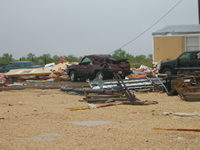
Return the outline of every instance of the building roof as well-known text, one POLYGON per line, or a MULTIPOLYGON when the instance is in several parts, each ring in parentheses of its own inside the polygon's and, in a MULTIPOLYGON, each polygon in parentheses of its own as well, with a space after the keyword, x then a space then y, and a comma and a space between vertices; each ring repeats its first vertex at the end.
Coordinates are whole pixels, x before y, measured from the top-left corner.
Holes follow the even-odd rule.
POLYGON ((171 35, 180 34, 189 34, 200 33, 200 24, 193 24, 189 25, 171 25, 165 26, 165 27, 158 30, 152 33, 152 35, 160 35, 173 34, 171 35))

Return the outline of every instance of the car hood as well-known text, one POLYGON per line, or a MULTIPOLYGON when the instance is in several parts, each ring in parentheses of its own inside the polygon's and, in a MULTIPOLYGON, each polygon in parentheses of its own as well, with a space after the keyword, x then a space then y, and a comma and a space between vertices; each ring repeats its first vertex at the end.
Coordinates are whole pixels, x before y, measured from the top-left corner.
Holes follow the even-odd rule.
POLYGON ((0 70, 6 70, 2 67, 0 67, 0 70))
POLYGON ((171 64, 176 62, 176 58, 175 60, 170 60, 162 62, 161 64, 171 64))

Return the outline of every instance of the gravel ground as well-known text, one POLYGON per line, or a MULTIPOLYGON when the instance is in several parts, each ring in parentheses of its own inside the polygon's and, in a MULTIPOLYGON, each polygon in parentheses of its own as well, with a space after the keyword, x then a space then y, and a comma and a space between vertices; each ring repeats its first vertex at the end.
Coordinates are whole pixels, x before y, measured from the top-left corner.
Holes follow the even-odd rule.
MULTIPOLYGON (((177 96, 169 96, 165 93, 159 92, 142 93, 136 92, 135 94, 141 101, 145 100, 158 101, 158 104, 150 105, 123 105, 111 106, 94 109, 71 111, 67 108, 79 107, 84 106, 88 106, 88 103, 79 101, 85 97, 81 95, 71 95, 58 89, 26 89, 22 90, 18 90, 4 91, 0 92, 0 149, 12 149, 68 149, 72 150, 89 149, 95 150, 100 149, 114 149, 112 150, 120 149, 157 149, 161 150, 172 149, 198 149, 200 146, 200 132, 168 130, 153 130, 152 127, 161 128, 183 128, 198 129, 199 127, 200 118, 198 115, 193 117, 185 117, 175 116, 174 114, 164 115, 163 112, 184 113, 191 113, 200 112, 200 102, 187 102, 182 100, 177 96)), ((74 85, 72 82, 66 82, 69 84, 74 85)), ((83 84, 77 82, 77 85, 83 84)), ((84 85, 88 85, 87 83, 83 83, 84 85)))

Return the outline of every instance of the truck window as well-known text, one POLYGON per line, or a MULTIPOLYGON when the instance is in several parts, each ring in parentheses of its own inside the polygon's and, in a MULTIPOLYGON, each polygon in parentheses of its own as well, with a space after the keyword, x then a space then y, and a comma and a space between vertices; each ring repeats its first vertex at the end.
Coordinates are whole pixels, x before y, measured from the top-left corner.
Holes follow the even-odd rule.
POLYGON ((177 66, 180 67, 189 67, 190 55, 190 53, 183 53, 179 58, 178 63, 177 61, 177 66))
POLYGON ((35 66, 35 63, 31 62, 25 62, 23 63, 25 67, 28 67, 35 66))
POLYGON ((20 68, 20 63, 13 63, 12 66, 14 68, 20 68))
POLYGON ((188 59, 189 61, 190 57, 190 53, 185 53, 181 55, 179 59, 182 60, 187 60, 188 59))
POLYGON ((200 52, 194 52, 192 55, 192 60, 199 60, 200 58, 200 52))

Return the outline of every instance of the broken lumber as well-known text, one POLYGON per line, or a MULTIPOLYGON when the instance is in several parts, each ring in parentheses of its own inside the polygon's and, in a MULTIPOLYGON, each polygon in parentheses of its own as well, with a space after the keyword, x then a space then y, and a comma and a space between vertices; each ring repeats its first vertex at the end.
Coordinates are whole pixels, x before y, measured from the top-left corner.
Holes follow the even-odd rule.
POLYGON ((128 105, 147 105, 154 104, 158 104, 158 102, 156 101, 152 101, 146 100, 144 101, 135 101, 131 102, 129 101, 123 102, 123 104, 128 105))
MULTIPOLYGON (((123 104, 123 102, 119 102, 117 103, 111 103, 103 104, 95 105, 96 108, 102 107, 111 106, 123 104)), ((90 109, 90 106, 86 106, 82 107, 70 108, 64 108, 66 109, 70 109, 72 111, 77 110, 81 110, 90 109)))
MULTIPOLYGON (((135 101, 129 102, 129 101, 114 103, 109 103, 105 104, 93 105, 92 103, 92 105, 96 107, 94 108, 104 107, 108 106, 121 105, 145 105, 152 104, 156 104, 159 102, 153 101, 149 101, 145 100, 147 101, 135 101)), ((76 110, 81 110, 90 109, 91 107, 90 106, 91 104, 89 104, 89 106, 78 107, 74 108, 64 108, 66 109, 70 109, 71 111, 76 110)))
POLYGON ((113 98, 101 99, 90 99, 86 100, 85 97, 83 100, 87 101, 89 103, 102 103, 100 102, 105 103, 109 101, 113 101, 111 102, 116 101, 125 101, 129 100, 125 98, 125 99, 120 98, 116 98, 112 99, 113 98))
POLYGON ((200 132, 200 129, 180 129, 176 128, 178 129, 174 128, 153 128, 151 129, 158 130, 170 130, 183 131, 191 131, 200 132))

